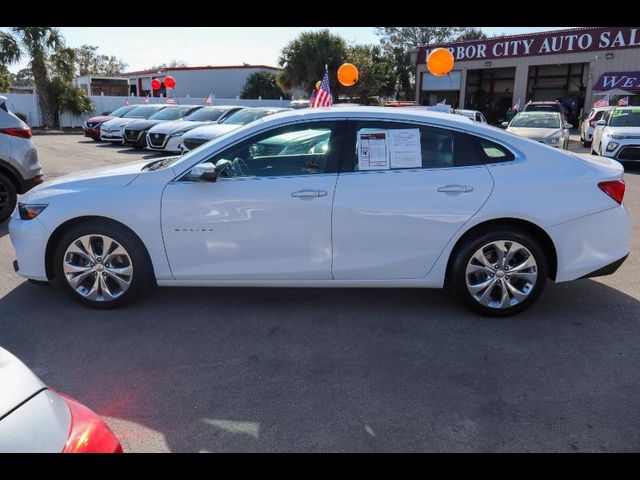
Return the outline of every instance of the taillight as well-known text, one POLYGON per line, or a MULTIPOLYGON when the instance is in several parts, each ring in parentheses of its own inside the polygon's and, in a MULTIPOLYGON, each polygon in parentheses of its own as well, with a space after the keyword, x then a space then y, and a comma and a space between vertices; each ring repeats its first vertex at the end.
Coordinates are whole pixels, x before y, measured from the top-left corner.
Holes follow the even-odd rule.
POLYGON ((624 181, 620 180, 601 182, 598 185, 599 188, 608 195, 619 204, 621 204, 623 200, 624 195, 626 186, 624 181))
POLYGON ((100 417, 88 408, 69 397, 59 392, 55 392, 65 400, 71 413, 71 428, 64 448, 62 453, 123 453, 122 447, 118 440, 110 429, 100 418, 100 417))
POLYGON ((596 124, 596 120, 594 118, 593 120, 589 120, 589 125, 591 128, 595 128, 596 124))
POLYGON ((0 129, 0 133, 2 133, 13 136, 24 138, 31 138, 32 134, 31 130, 27 125, 26 127, 22 127, 10 128, 0 129))

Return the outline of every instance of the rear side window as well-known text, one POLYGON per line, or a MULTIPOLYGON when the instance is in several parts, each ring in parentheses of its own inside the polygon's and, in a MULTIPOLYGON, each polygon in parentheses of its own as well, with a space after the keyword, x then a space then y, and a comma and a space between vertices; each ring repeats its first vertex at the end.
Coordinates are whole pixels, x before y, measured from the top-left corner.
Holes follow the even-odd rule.
POLYGON ((484 139, 477 138, 477 143, 481 153, 484 157, 484 163, 494 163, 511 161, 515 159, 515 157, 513 153, 504 147, 494 142, 484 139))
POLYGON ((354 121, 347 147, 343 171, 374 170, 395 170, 405 168, 447 168, 483 164, 479 154, 465 134, 443 128, 396 122, 360 121, 354 121), (381 149, 386 149, 386 165, 383 161, 378 168, 361 168, 363 164, 361 155, 370 153, 372 160, 374 155, 385 156, 381 149), (392 132, 400 130, 407 133, 407 140, 398 147, 398 143, 392 144, 392 132), (391 158, 393 148, 402 148, 405 159, 394 164, 391 158), (420 141, 414 145, 415 151, 413 162, 411 156, 412 142, 420 141), (367 151, 367 146, 371 144, 371 152, 367 151), (358 142, 369 142, 363 146, 358 142), (386 138, 387 144, 383 144, 386 138))
POLYGON ((599 120, 603 115, 606 112, 602 110, 599 111, 596 111, 594 117, 595 120, 599 120))

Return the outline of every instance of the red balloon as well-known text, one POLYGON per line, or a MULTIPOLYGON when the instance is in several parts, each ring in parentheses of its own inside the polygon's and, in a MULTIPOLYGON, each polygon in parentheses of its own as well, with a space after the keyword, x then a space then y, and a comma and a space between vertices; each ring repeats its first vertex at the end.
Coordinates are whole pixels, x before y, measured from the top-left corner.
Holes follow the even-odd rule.
POLYGON ((153 90, 159 90, 161 86, 161 82, 158 79, 154 78, 151 82, 151 86, 153 90))
POLYGON ((164 83, 167 88, 171 88, 171 89, 175 88, 176 82, 174 78, 170 76, 166 76, 164 79, 164 83))

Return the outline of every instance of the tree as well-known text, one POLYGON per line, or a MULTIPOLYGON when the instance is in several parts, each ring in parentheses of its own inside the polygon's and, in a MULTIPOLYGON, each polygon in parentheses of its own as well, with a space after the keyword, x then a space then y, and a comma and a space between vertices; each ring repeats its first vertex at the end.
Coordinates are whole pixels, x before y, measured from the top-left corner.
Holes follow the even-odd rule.
POLYGON ((50 81, 49 88, 56 112, 57 117, 60 113, 67 112, 73 115, 79 116, 83 114, 90 113, 94 110, 94 106, 87 96, 86 90, 67 81, 60 76, 56 76, 50 81))
POLYGON ((289 92, 296 88, 300 88, 310 92, 314 89, 317 82, 323 78, 326 64, 330 73, 330 86, 335 99, 340 90, 335 73, 347 56, 347 45, 343 38, 326 29, 319 31, 303 32, 298 37, 287 44, 283 49, 278 61, 283 70, 276 78, 279 86, 283 90, 289 92))
POLYGON ((19 70, 15 75, 14 73, 13 79, 14 85, 19 86, 26 86, 31 87, 35 85, 34 82, 33 74, 30 68, 26 68, 19 70))
POLYGON ((245 99, 256 98, 260 97, 264 99, 279 99, 281 96, 286 98, 286 94, 281 90, 276 81, 276 75, 267 71, 259 71, 248 76, 242 92, 240 98, 245 99))
POLYGON ((65 47, 63 38, 58 29, 51 27, 12 27, 10 33, 0 31, 0 63, 7 64, 15 63, 28 56, 45 128, 46 127, 55 127, 57 123, 56 107, 51 96, 49 83, 51 68, 61 69, 64 77, 69 72, 69 63, 74 60, 72 53, 65 47))
POLYGON ((12 79, 13 75, 10 73, 5 65, 0 64, 0 92, 7 92, 12 83, 12 79))
POLYGON ((159 70, 168 68, 172 68, 185 67, 187 66, 186 62, 179 60, 177 60, 173 59, 168 62, 160 64, 161 65, 155 65, 150 67, 149 70, 159 70))
POLYGON ((359 103, 368 104, 371 102, 371 97, 389 96, 395 94, 395 83, 396 81, 393 60, 393 58, 385 54, 382 48, 377 45, 356 45, 349 48, 347 52, 347 61, 357 66, 359 73, 359 79, 355 85, 344 89, 349 96, 357 98, 359 103))
POLYGON ((75 49, 77 59, 78 75, 85 75, 114 76, 122 73, 128 65, 120 59, 114 56, 103 55, 98 53, 98 47, 85 44, 80 47, 75 49))
POLYGON ((411 61, 411 51, 422 45, 433 45, 452 42, 460 40, 467 40, 487 38, 486 34, 476 27, 377 27, 376 32, 381 38, 381 44, 388 54, 394 58, 396 78, 397 95, 401 98, 413 98, 415 88, 415 66, 411 61))

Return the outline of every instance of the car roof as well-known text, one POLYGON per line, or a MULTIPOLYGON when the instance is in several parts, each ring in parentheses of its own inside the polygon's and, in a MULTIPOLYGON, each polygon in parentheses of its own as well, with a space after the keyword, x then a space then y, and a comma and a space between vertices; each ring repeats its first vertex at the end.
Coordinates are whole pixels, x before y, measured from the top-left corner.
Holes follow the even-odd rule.
POLYGON ((536 116, 553 115, 557 115, 562 116, 560 112, 550 111, 523 111, 518 113, 517 112, 516 116, 536 116))
POLYGON ((560 102, 556 100, 552 101, 530 101, 526 104, 560 104, 560 102))

